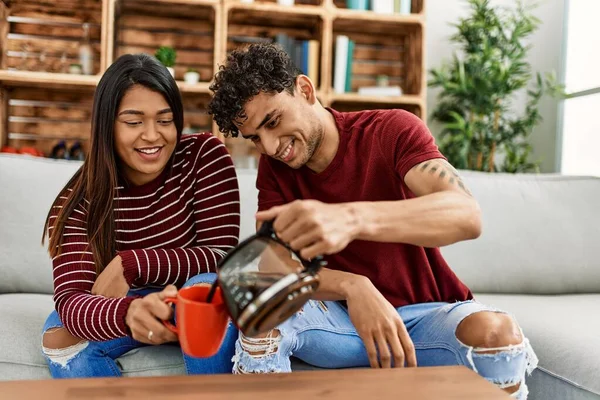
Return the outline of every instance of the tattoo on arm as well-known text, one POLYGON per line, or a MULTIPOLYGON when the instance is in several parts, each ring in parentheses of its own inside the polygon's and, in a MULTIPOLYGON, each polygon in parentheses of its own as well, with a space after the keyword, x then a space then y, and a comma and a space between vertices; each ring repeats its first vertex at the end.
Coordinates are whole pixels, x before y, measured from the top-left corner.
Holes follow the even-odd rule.
POLYGON ((440 180, 444 180, 448 178, 448 183, 452 185, 456 183, 459 188, 464 192, 470 196, 473 196, 469 190, 463 182, 458 173, 451 164, 443 160, 434 160, 425 162, 420 169, 422 173, 427 171, 432 175, 436 174, 438 170, 441 171, 437 175, 440 180))

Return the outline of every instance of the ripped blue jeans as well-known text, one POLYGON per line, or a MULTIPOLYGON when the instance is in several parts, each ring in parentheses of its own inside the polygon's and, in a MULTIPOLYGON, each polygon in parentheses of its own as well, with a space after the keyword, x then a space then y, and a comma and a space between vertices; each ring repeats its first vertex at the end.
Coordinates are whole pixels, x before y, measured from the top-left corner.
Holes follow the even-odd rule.
MULTIPOLYGON (((366 350, 350 319, 346 308, 337 302, 323 302, 311 300, 297 313, 277 328, 279 335, 270 335, 265 338, 247 338, 241 334, 236 344, 233 373, 291 372, 290 356, 294 356, 309 364, 323 368, 337 368, 366 367, 370 365, 366 350)), ((530 374, 537 365, 537 359, 525 335, 521 344, 492 349, 475 348, 461 343, 456 336, 456 331, 461 321, 471 314, 482 311, 501 312, 473 301, 452 303, 424 303, 405 306, 397 309, 415 346, 418 366, 465 365, 501 388, 511 387, 520 383, 519 389, 512 396, 520 400, 526 399, 528 393, 525 378, 526 373, 530 374)))
MULTIPOLYGON (((121 376, 121 371, 116 360, 119 357, 132 350, 149 345, 137 341, 128 336, 102 342, 86 341, 64 349, 47 349, 42 346, 42 352, 47 361, 52 377, 57 378, 113 377, 121 376)), ((184 362, 187 374, 207 374, 230 373, 233 367, 232 358, 234 354, 234 346, 238 336, 238 332, 234 325, 230 323, 223 343, 217 354, 208 358, 196 358, 183 354, 184 362)), ((190 286, 200 283, 212 283, 216 278, 216 274, 208 273, 194 276, 184 284, 184 287, 190 286)), ((44 334, 49 330, 64 327, 55 310, 49 316, 43 329, 44 334)), ((161 290, 150 288, 129 292, 143 295, 161 290)), ((173 344, 166 344, 162 346, 168 346, 173 344)))

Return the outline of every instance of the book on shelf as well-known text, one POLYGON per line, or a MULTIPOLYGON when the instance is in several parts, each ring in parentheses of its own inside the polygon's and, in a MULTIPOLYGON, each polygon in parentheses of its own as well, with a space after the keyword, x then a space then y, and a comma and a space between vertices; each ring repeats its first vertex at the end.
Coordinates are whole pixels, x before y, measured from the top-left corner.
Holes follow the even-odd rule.
POLYGON ((410 14, 411 12, 412 4, 412 0, 400 0, 400 4, 399 11, 397 11, 401 14, 410 14))
POLYGON ((319 70, 320 61, 319 40, 308 40, 308 67, 307 74, 315 86, 318 86, 319 70))
POLYGON ((319 61, 319 40, 299 40, 282 33, 278 33, 275 38, 275 43, 279 44, 290 57, 297 68, 301 70, 303 74, 307 75, 316 86, 318 85, 319 61))
POLYGON ((346 71, 345 84, 345 92, 352 92, 352 87, 353 67, 352 69, 353 63, 355 43, 353 40, 349 39, 348 42, 346 71))
POLYGON ((334 66, 334 93, 344 93, 352 91, 352 77, 353 75, 352 70, 355 42, 345 35, 337 35, 336 40, 334 66))
POLYGON ((346 75, 348 63, 348 49, 349 37, 345 35, 338 35, 336 38, 335 47, 334 70, 334 93, 345 93, 346 89, 346 75))
POLYGON ((371 10, 376 13, 383 14, 394 14, 394 13, 407 15, 406 14, 411 14, 412 0, 371 0, 371 10))
POLYGON ((402 96, 402 89, 398 86, 370 86, 368 87, 359 87, 358 92, 359 95, 370 96, 402 96))
POLYGON ((346 0, 346 5, 347 9, 358 10, 369 10, 369 0, 346 0))
POLYGON ((394 0, 372 0, 371 4, 371 8, 373 12, 380 14, 393 14, 394 12, 394 0))

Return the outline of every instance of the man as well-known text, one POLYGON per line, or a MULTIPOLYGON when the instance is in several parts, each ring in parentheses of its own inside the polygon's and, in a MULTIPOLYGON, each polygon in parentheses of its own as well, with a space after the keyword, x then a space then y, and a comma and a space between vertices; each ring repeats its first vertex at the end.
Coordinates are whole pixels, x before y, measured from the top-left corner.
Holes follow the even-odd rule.
POLYGON ((453 167, 444 159, 423 121, 403 110, 382 110, 342 113, 322 106, 316 97, 315 85, 307 76, 300 74, 284 51, 274 45, 260 44, 232 52, 216 76, 211 89, 215 94, 208 108, 223 133, 252 140, 262 154, 258 170, 259 210, 256 221, 273 220, 277 235, 308 259, 324 254, 329 266, 320 273, 321 285, 315 297, 304 309, 264 337, 250 338, 241 336, 237 344, 234 373, 290 372, 289 356, 293 355, 311 364, 327 368, 366 366, 387 368, 391 367, 464 364, 518 398, 526 399, 525 373, 533 371, 537 362, 533 351, 518 325, 511 316, 473 301, 471 292, 453 273, 442 257, 438 247, 479 237, 481 228, 480 212, 476 201, 453 167))

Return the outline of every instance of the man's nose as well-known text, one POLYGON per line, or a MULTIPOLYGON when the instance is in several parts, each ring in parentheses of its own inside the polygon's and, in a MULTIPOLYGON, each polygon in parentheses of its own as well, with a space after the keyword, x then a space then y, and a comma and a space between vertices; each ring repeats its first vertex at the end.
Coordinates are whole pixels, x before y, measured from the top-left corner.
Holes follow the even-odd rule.
POLYGON ((271 139, 267 139, 265 140, 261 140, 263 147, 264 151, 268 156, 273 157, 277 154, 278 142, 277 140, 271 139))

